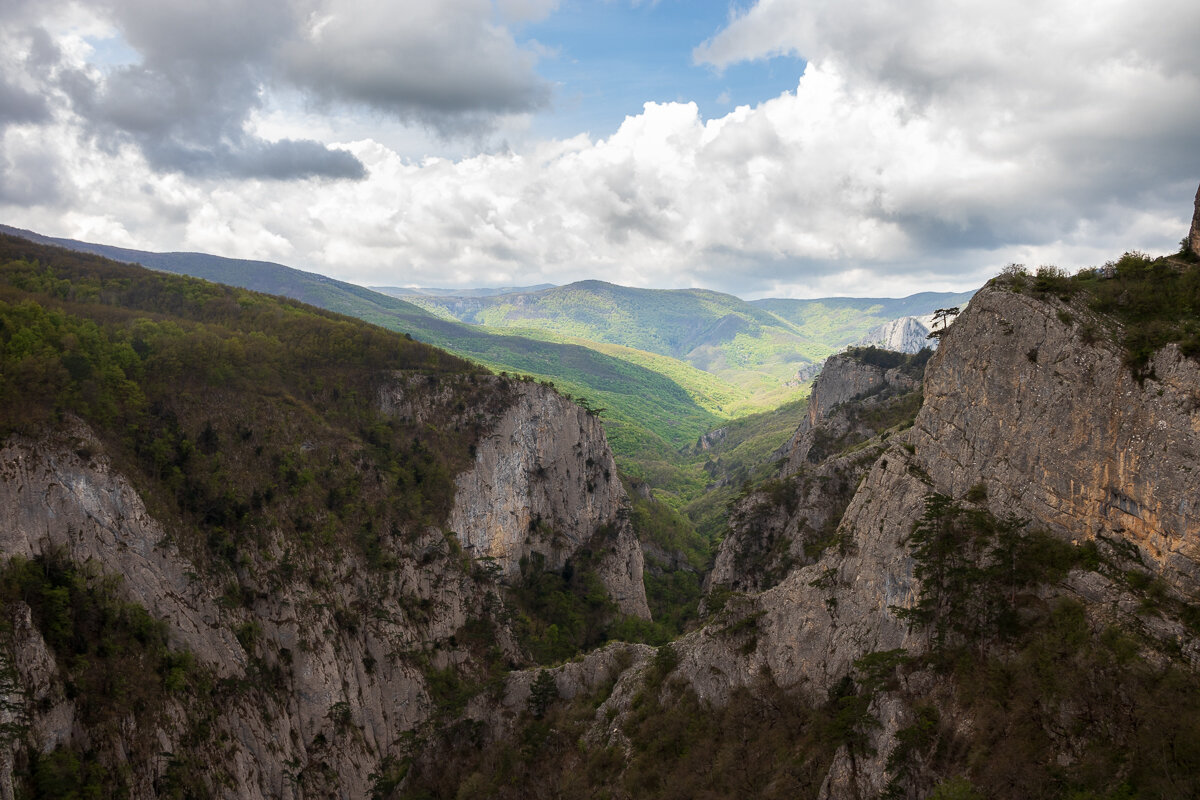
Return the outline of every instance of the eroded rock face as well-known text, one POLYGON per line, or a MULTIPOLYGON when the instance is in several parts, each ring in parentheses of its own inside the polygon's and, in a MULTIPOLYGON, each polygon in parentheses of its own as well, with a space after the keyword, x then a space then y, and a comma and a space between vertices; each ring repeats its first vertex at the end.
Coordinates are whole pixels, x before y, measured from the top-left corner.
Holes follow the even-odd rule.
POLYGON ((1200 596, 1200 366, 1170 344, 1153 357, 1152 376, 1140 384, 1122 361, 1122 353, 1105 333, 1084 342, 1083 329, 1091 314, 1081 305, 1067 306, 1054 299, 1043 300, 993 287, 978 294, 930 363, 925 381, 925 406, 917 419, 912 442, 937 490, 956 498, 978 483, 986 488, 989 506, 998 513, 1014 513, 1073 540, 1120 539, 1137 545, 1143 559, 1179 590, 1192 597, 1200 596))
MULTIPOLYGON (((172 646, 188 648, 215 676, 244 680, 252 658, 282 683, 270 687, 257 680, 216 712, 214 740, 226 740, 203 755, 215 774, 227 776, 213 785, 217 795, 242 798, 367 796, 382 759, 396 750, 398 739, 428 718, 432 705, 424 674, 411 654, 423 652, 439 667, 469 658, 450 638, 488 605, 486 590, 446 558, 424 561, 402 556, 391 573, 370 572, 353 553, 292 553, 304 577, 286 583, 263 577, 253 599, 236 606, 218 602, 226 581, 189 562, 169 541, 162 526, 150 516, 133 486, 102 456, 102 445, 80 424, 68 432, 35 440, 11 438, 0 451, 0 545, 6 558, 18 555, 29 558, 54 550, 103 574, 122 576, 121 592, 169 624, 172 646), (233 632, 251 622, 257 632, 249 653, 233 632), (308 583, 309 573, 321 576, 316 585, 308 583)), ((132 796, 150 798, 168 760, 125 757, 127 739, 108 741, 79 724, 75 703, 62 692, 60 668, 23 608, 4 610, 14 615, 12 636, 0 643, 0 658, 12 666, 16 684, 0 688, 15 703, 23 734, 5 739, 0 750, 0 787, 10 786, 15 752, 32 745, 46 752, 59 744, 100 749, 127 763, 132 796)), ((193 710, 171 700, 157 737, 164 753, 180 747, 193 710)), ((430 533, 415 550, 446 549, 441 533, 430 533)), ((511 654, 517 649, 507 630, 498 630, 498 645, 511 654)), ((139 724, 132 717, 120 727, 122 737, 132 736, 139 724)), ((266 573, 263 564, 247 568, 266 573)))
POLYGON ((585 547, 599 558, 598 571, 611 596, 623 613, 650 618, 642 580, 643 556, 629 521, 629 500, 618 477, 616 466, 600 421, 547 388, 534 383, 520 383, 515 387, 516 397, 487 437, 477 445, 475 465, 456 479, 455 503, 447 524, 473 556, 493 558, 505 576, 518 576, 521 559, 540 553, 549 568, 558 569, 585 547))
POLYGON ((886 350, 911 354, 919 352, 923 348, 936 348, 937 340, 927 338, 933 326, 933 314, 918 316, 907 316, 891 320, 870 330, 856 344, 860 346, 875 346, 886 350))
POLYGON ((829 358, 814 383, 808 403, 808 412, 789 441, 777 454, 777 458, 786 458, 783 474, 792 474, 808 461, 816 439, 816 433, 829 419, 835 408, 854 399, 861 399, 869 395, 888 396, 914 390, 918 383, 899 369, 888 369, 865 363, 846 355, 836 355, 829 358))

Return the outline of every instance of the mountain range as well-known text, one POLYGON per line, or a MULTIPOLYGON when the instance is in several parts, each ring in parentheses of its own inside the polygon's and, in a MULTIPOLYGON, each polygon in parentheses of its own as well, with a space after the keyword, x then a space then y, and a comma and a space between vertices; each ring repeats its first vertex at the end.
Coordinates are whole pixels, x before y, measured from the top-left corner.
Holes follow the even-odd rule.
POLYGON ((0 231, 33 241, 293 299, 399 331, 498 371, 533 376, 603 411, 608 436, 624 473, 649 483, 680 507, 699 498, 713 478, 701 470, 704 462, 686 451, 699 437, 735 418, 766 413, 804 396, 806 382, 792 380, 806 366, 813 375, 820 360, 894 318, 964 303, 972 293, 923 293, 902 299, 850 298, 745 301, 735 296, 703 290, 648 290, 589 280, 565 286, 470 290, 448 297, 439 290, 399 297, 272 262, 240 260, 199 253, 158 253, 50 237, 0 224, 0 231))
POLYGON ((1200 449, 1200 259, 1189 249, 1157 260, 1136 252, 1080 274, 1010 268, 985 286, 940 337, 939 349, 910 355, 861 346, 827 358, 808 398, 710 430, 684 449, 709 479, 705 498, 727 497, 714 556, 693 549, 686 520, 616 463, 600 415, 530 377, 502 376, 404 335, 304 303, 0 235, 0 791, 6 797, 252 798, 785 798, 1174 798, 1200 795, 1200 556, 1195 455, 1200 449), (730 461, 746 467, 729 497, 730 461))

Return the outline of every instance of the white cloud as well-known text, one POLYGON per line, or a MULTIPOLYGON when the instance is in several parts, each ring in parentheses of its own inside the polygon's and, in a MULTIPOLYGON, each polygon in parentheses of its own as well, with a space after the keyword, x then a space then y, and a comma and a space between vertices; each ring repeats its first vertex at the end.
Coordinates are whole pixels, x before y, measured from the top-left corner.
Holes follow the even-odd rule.
MULTIPOLYGON (((36 153, 56 168, 58 194, 40 204, 0 204, 4 221, 49 233, 156 249, 193 249, 279 261, 367 284, 420 285, 557 282, 593 277, 642 286, 706 286, 747 295, 903 294, 976 285, 1009 261, 1077 266, 1102 262, 1128 248, 1171 249, 1183 234, 1200 170, 1200 54, 1182 41, 1200 26, 1200 6, 1148 2, 1133 11, 1118 3, 917 4, 897 11, 893 5, 759 1, 696 51, 697 58, 718 67, 779 53, 799 54, 809 63, 794 92, 705 121, 692 103, 648 104, 608 138, 531 142, 495 153, 419 159, 411 155, 430 145, 398 128, 385 138, 362 118, 269 104, 247 118, 248 131, 267 140, 313 137, 336 152, 350 152, 366 168, 365 180, 234 181, 159 174, 129 145, 107 150, 88 145, 80 121, 60 116, 39 150, 28 128, 11 128, 3 143, 10 166, 36 153)), ((341 30, 331 21, 316 36, 363 36, 362 26, 341 30)), ((536 15, 553 4, 524 3, 504 13, 536 15)))

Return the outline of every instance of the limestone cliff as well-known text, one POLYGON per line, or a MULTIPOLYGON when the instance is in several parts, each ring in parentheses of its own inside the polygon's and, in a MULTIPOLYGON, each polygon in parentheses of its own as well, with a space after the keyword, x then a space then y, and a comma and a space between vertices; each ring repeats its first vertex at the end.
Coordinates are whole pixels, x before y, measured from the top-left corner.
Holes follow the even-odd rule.
POLYGON ((815 381, 809 398, 807 415, 789 441, 777 452, 776 457, 786 459, 783 471, 784 475, 796 472, 803 464, 820 460, 829 454, 820 447, 814 453, 814 447, 820 439, 843 437, 851 433, 852 422, 845 415, 831 416, 834 410, 852 400, 862 400, 872 403, 882 402, 898 395, 915 390, 918 386, 921 361, 905 367, 871 363, 848 352, 830 357, 815 381))
POLYGON ((1200 365, 1171 344, 1154 354, 1149 377, 1140 383, 1125 364, 1117 343, 1092 331, 1103 326, 1082 303, 1067 304, 1053 297, 1037 298, 993 286, 978 294, 930 363, 925 382, 925 406, 917 419, 912 442, 936 489, 957 498, 978 483, 986 489, 989 506, 998 511, 1011 511, 1074 540, 1117 539, 1136 545, 1141 556, 1179 590, 1194 598, 1200 593, 1200 365))
MULTIPOLYGON (((112 735, 83 723, 77 703, 66 690, 65 666, 46 645, 22 603, 4 608, 6 637, 0 644, 0 711, 12 725, 0 744, 0 797, 11 797, 14 764, 27 763, 31 750, 48 755, 58 747, 91 748, 102 763, 125 764, 132 797, 154 797, 175 754, 187 750, 202 763, 217 797, 365 797, 402 751, 402 742, 437 713, 442 702, 431 674, 482 674, 484 654, 515 664, 519 656, 490 572, 475 568, 443 530, 430 529, 384 545, 389 569, 372 568, 356 550, 327 551, 302 547, 266 532, 263 554, 244 557, 235 574, 206 570, 173 544, 174 521, 153 518, 135 487, 115 466, 89 427, 74 419, 66 428, 35 438, 11 437, 0 449, 0 551, 8 558, 55 558, 90 569, 98 576, 120 576, 120 593, 168 624, 171 647, 186 649, 224 688, 221 698, 169 698, 154 723, 131 716, 112 735), (191 731, 195 702, 215 706, 208 738, 197 744, 191 731)), ((465 380, 498 398, 490 435, 476 446, 474 466, 460 475, 450 525, 476 557, 491 556, 510 574, 522 556, 539 551, 554 567, 590 548, 600 578, 623 611, 648 616, 641 576, 641 552, 625 514, 627 502, 599 421, 545 387, 483 376, 429 378, 398 375, 380 391, 384 412, 420 422, 424 415, 454 425, 452 383, 465 380)), ((465 419, 490 409, 462 407, 458 412, 465 419)))
POLYGON ((919 316, 907 316, 888 321, 868 331, 856 344, 860 346, 875 346, 886 350, 907 353, 916 353, 927 347, 936 348, 937 340, 927 338, 933 323, 933 314, 919 316))
POLYGON ((629 522, 629 500, 618 477, 616 465, 599 419, 545 387, 530 382, 517 384, 515 400, 485 439, 477 445, 474 465, 456 478, 457 490, 448 525, 473 557, 494 559, 506 577, 518 576, 522 559, 538 553, 550 569, 561 569, 568 560, 586 550, 597 559, 597 570, 612 599, 623 613, 650 618, 642 578, 643 554, 629 522))
MULTIPOLYGON (((0 543, 6 556, 37 556, 58 550, 74 563, 95 565, 102 574, 121 576, 123 592, 169 625, 172 646, 188 648, 217 677, 239 681, 264 669, 279 676, 282 685, 253 684, 229 697, 216 713, 213 745, 200 749, 221 794, 244 798, 327 796, 360 797, 370 793, 370 776, 403 735, 429 717, 433 704, 418 653, 443 665, 468 660, 468 652, 450 643, 455 633, 487 606, 486 589, 445 559, 401 558, 391 574, 371 574, 348 552, 300 558, 320 579, 314 587, 307 579, 265 586, 250 600, 235 607, 223 600, 224 583, 197 574, 195 566, 172 546, 163 525, 149 516, 136 490, 113 468, 89 430, 76 424, 71 431, 39 440, 11 439, 0 451, 0 543), (255 631, 254 642, 233 632, 243 629, 255 631)), ((14 617, 12 638, 3 644, 17 676, 7 698, 25 722, 23 736, 9 740, 4 760, 11 771, 15 752, 32 745, 45 754, 62 745, 88 746, 112 753, 131 770, 133 797, 149 797, 167 765, 162 758, 141 760, 131 738, 138 727, 131 715, 116 742, 79 724, 74 701, 63 690, 62 668, 29 622, 29 607, 7 608, 14 617)), ((158 730, 159 750, 168 753, 184 750, 188 719, 198 711, 180 698, 158 730)), ((431 533, 421 544, 436 549, 441 537, 431 533)), ((500 645, 515 651, 511 638, 502 629, 500 645)), ((11 784, 10 772, 0 782, 11 784)))
MULTIPOLYGON (((1086 307, 991 286, 980 293, 946 335, 924 374, 925 400, 912 427, 882 442, 825 550, 815 559, 796 559, 787 574, 764 592, 753 594, 760 576, 739 573, 733 558, 718 562, 733 586, 752 593, 733 596, 716 619, 676 644, 680 662, 675 672, 703 699, 719 704, 763 674, 819 704, 863 655, 902 649, 911 656, 924 652, 929 640, 901 617, 920 591, 907 541, 930 493, 982 498, 994 514, 1021 517, 1067 541, 1098 541, 1103 557, 1118 565, 1115 574, 1077 571, 1053 591, 1076 598, 1109 624, 1115 621, 1195 660, 1195 639, 1176 621, 1138 614, 1139 602, 1122 586, 1121 569, 1149 567, 1173 590, 1194 599, 1197 589, 1197 519, 1194 504, 1200 493, 1196 456, 1200 451, 1200 368, 1171 344, 1154 355, 1151 377, 1139 384, 1116 345, 1097 334, 1086 307)), ((865 733, 867 748, 838 754, 822 791, 822 797, 876 796, 888 787, 887 756, 914 712, 898 695, 882 693, 872 701, 871 715, 880 724, 865 733)), ((769 486, 741 508, 742 528, 723 547, 723 556, 757 534, 804 542, 805 515, 785 508, 796 496, 783 491, 772 508, 769 486)), ((834 367, 839 391, 817 398, 804 431, 817 431, 833 396, 843 401, 883 382, 881 374, 859 375, 845 363, 834 367)), ((601 712, 621 714, 631 698, 616 691, 601 712)), ((952 700, 942 697, 944 714, 955 714, 952 700)), ((910 690, 930 677, 910 676, 910 690)))

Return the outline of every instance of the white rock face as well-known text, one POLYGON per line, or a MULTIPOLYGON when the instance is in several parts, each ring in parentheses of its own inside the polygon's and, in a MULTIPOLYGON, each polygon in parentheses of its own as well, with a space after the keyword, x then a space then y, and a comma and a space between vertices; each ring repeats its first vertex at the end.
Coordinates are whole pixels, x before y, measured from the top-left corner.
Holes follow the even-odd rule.
MULTIPOLYGON (((101 456, 76 453, 103 449, 82 424, 67 433, 35 440, 12 438, 0 449, 0 543, 4 557, 33 557, 53 549, 104 574, 122 576, 121 591, 169 624, 172 646, 185 647, 218 676, 246 680, 252 657, 279 676, 282 685, 266 686, 258 679, 218 710, 213 742, 223 735, 226 741, 202 756, 229 781, 213 785, 217 796, 240 798, 363 797, 370 794, 371 776, 405 733, 427 720, 432 706, 424 675, 409 654, 426 651, 437 667, 467 658, 449 641, 488 604, 484 589, 445 558, 424 563, 402 555, 393 573, 370 573, 351 552, 315 553, 300 557, 301 578, 291 583, 264 585, 251 604, 233 608, 217 603, 225 584, 218 576, 204 576, 168 542, 162 526, 149 515, 134 487, 101 456), (245 651, 232 631, 249 622, 259 631, 252 653, 245 651), (358 620, 351 630, 336 617, 340 607, 358 620), (348 723, 334 712, 343 706, 351 711, 348 723), (308 574, 322 576, 317 586, 309 585, 308 574)), ((16 681, 0 688, 18 718, 29 721, 24 735, 0 741, 0 793, 10 786, 15 752, 30 743, 46 752, 59 744, 97 746, 78 721, 75 704, 62 693, 59 664, 29 621, 28 607, 4 610, 13 615, 14 636, 0 642, 0 659, 12 666, 16 681)), ((164 717, 172 722, 157 733, 164 753, 179 748, 192 710, 171 700, 164 717)), ((167 759, 129 764, 131 793, 136 798, 151 797, 167 759)), ((99 741, 120 759, 139 723, 131 717, 120 728, 121 741, 99 741)), ((445 546, 440 533, 430 533, 417 549, 445 546)), ((508 653, 516 652, 510 634, 500 629, 497 643, 508 653)))
POLYGON ((477 444, 475 465, 456 479, 457 491, 448 526, 474 556, 494 558, 506 577, 518 576, 521 559, 536 553, 544 557, 547 566, 556 570, 586 547, 598 558, 598 570, 611 596, 623 613, 650 618, 642 579, 643 555, 628 520, 629 500, 618 477, 616 465, 599 420, 547 388, 534 383, 521 383, 516 386, 516 397, 487 438, 477 444))
POLYGON ((937 340, 927 338, 933 324, 933 314, 920 316, 908 316, 889 321, 868 331, 855 345, 860 346, 873 346, 892 351, 914 354, 927 347, 936 350, 937 340))

